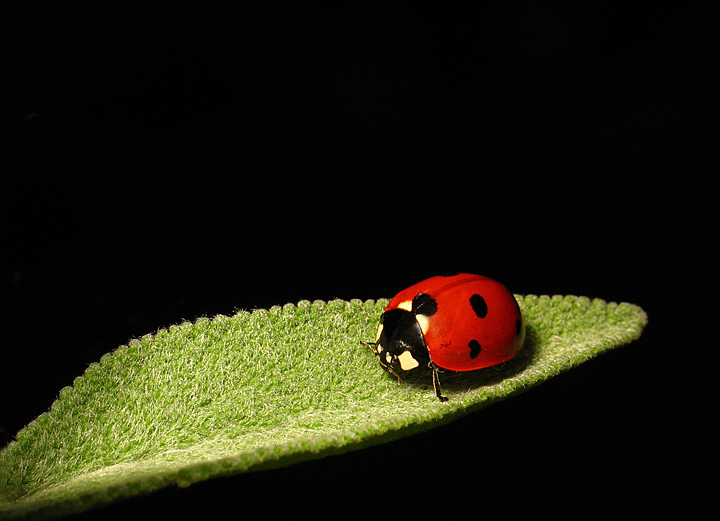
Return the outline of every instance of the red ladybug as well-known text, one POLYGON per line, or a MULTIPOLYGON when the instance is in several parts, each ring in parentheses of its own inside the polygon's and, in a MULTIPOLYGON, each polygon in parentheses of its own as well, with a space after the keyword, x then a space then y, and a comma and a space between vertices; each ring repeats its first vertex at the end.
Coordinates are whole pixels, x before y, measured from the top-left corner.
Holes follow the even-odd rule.
POLYGON ((503 285, 483 276, 464 273, 448 277, 436 276, 416 284, 400 292, 392 299, 381 317, 375 343, 368 343, 383 367, 401 381, 398 371, 409 371, 421 365, 427 365, 431 368, 435 393, 441 402, 448 401, 441 391, 438 374, 439 368, 455 371, 471 371, 499 364, 512 358, 522 349, 525 333, 524 322, 515 298, 503 285))

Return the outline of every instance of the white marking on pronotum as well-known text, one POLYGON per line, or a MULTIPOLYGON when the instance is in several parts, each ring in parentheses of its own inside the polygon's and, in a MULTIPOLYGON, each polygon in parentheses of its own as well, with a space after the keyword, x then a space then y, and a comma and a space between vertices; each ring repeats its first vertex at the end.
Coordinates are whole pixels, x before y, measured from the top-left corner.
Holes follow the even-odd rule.
POLYGON ((398 308, 409 312, 412 311, 412 302, 411 300, 407 300, 398 304, 398 308))
POLYGON ((401 370, 408 371, 415 368, 419 366, 419 362, 413 358, 410 351, 405 351, 397 357, 400 364, 401 370))
POLYGON ((423 334, 424 335, 426 334, 429 328, 429 319, 430 318, 425 315, 419 314, 415 316, 416 320, 418 323, 423 334))
POLYGON ((383 331, 383 323, 379 323, 377 330, 376 337, 376 342, 380 340, 380 337, 383 331))

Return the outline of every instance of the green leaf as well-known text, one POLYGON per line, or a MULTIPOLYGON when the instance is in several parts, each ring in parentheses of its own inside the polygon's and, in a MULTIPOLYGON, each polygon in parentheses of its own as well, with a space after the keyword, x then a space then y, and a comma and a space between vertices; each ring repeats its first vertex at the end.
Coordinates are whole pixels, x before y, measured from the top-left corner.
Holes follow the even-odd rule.
POLYGON ((429 372, 410 373, 402 384, 381 369, 372 352, 359 341, 374 339, 377 321, 388 300, 307 302, 180 324, 130 342, 91 365, 72 387, 65 387, 51 409, 19 432, 16 439, 0 452, 0 517, 57 518, 172 485, 186 486, 205 479, 285 465, 378 444, 437 426, 527 389, 611 349, 638 339, 648 317, 638 306, 572 296, 529 296, 516 296, 527 322, 527 343, 519 355, 503 366, 465 373, 442 372, 443 389, 450 401, 441 404, 434 395, 429 372))

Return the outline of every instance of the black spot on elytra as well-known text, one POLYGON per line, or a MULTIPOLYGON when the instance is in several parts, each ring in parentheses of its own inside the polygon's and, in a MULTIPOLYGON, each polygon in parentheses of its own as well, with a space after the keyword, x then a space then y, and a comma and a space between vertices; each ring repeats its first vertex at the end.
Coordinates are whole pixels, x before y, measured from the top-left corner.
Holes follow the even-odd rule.
POLYGON ((470 359, 474 359, 480 354, 481 350, 481 346, 478 341, 473 339, 469 342, 470 352, 470 359))
POLYGON ((437 303, 429 294, 420 293, 413 298, 412 305, 412 310, 414 314, 421 314, 426 316, 430 316, 434 315, 437 311, 437 303))
POLYGON ((487 315, 488 309, 487 305, 484 298, 478 294, 475 294, 470 297, 470 303, 475 313, 479 318, 483 318, 487 315))

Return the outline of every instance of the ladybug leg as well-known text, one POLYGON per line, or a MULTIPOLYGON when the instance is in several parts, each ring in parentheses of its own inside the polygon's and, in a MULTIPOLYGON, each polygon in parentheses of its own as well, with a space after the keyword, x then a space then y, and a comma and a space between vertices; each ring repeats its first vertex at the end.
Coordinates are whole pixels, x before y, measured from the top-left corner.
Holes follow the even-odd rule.
POLYGON ((440 402, 444 402, 448 401, 448 398, 442 395, 442 392, 439 379, 439 371, 437 366, 431 360, 428 365, 432 371, 433 384, 435 393, 440 402))
POLYGON ((398 381, 398 385, 400 385, 402 383, 402 379, 400 376, 392 367, 388 366, 383 366, 386 370, 396 377, 398 381))

